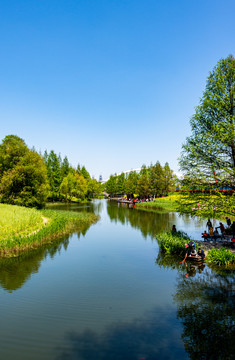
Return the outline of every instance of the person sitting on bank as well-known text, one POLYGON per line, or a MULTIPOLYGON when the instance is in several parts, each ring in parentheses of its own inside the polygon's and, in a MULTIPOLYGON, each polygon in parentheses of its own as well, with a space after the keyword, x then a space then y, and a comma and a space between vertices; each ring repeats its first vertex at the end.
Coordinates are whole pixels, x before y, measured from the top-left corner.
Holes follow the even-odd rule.
POLYGON ((177 230, 176 229, 176 225, 173 225, 172 228, 172 232, 176 232, 177 230))
POLYGON ((198 254, 203 260, 205 258, 205 254, 203 250, 200 248, 198 250, 198 254))

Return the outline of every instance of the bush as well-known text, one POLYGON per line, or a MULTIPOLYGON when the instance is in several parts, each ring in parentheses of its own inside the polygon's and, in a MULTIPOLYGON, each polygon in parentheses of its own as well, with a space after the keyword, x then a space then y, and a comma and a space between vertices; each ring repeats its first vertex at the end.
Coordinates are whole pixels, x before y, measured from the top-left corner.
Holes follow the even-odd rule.
POLYGON ((207 262, 212 265, 217 265, 222 266, 220 265, 226 266, 231 265, 235 265, 235 254, 228 250, 223 248, 219 249, 221 250, 216 249, 212 249, 208 252, 207 257, 207 262))

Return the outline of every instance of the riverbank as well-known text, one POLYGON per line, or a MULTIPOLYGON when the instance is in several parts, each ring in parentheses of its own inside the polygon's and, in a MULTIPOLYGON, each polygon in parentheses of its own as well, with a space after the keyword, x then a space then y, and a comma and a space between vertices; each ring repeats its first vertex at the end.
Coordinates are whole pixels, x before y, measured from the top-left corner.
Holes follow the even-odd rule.
POLYGON ((196 194, 191 194, 173 193, 168 196, 159 198, 155 198, 153 201, 147 202, 136 203, 135 205, 136 209, 139 209, 149 211, 162 211, 171 212, 175 211, 193 216, 198 216, 202 218, 212 218, 224 221, 226 217, 230 217, 231 221, 235 221, 234 197, 230 196, 226 197, 220 194, 219 198, 214 195, 211 197, 205 194, 200 194, 200 196, 196 194), (205 206, 203 200, 208 204, 208 202, 211 203, 211 198, 216 205, 217 202, 217 206, 214 206, 213 212, 205 206), (218 199, 222 202, 221 208, 218 199))
POLYGON ((3 257, 12 257, 17 256, 23 252, 30 250, 50 242, 64 234, 69 234, 74 231, 84 232, 94 223, 98 220, 97 216, 91 213, 61 211, 45 209, 46 210, 41 210, 31 209, 13 205, 0 204, 0 256, 3 257))

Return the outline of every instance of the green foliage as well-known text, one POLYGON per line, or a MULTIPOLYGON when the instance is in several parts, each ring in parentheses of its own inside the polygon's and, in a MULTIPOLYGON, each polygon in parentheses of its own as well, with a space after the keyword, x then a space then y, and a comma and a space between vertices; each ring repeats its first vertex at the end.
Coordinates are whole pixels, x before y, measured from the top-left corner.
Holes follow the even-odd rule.
POLYGON ((219 185, 224 184, 231 186, 235 186, 235 59, 231 54, 225 59, 220 60, 208 78, 205 91, 199 105, 196 109, 196 112, 191 120, 192 135, 188 138, 183 146, 183 150, 180 162, 181 169, 186 173, 191 181, 191 186, 196 180, 201 181, 204 187, 206 182, 210 184, 215 181, 214 174, 215 170, 219 185))
POLYGON ((79 199, 84 199, 86 194, 88 190, 88 186, 87 182, 82 175, 69 173, 63 180, 61 184, 60 189, 61 194, 65 196, 66 200, 70 200, 71 201, 73 197, 75 197, 79 199))
POLYGON ((40 208, 45 204, 48 193, 48 185, 46 168, 42 158, 36 152, 29 149, 27 147, 23 140, 16 136, 10 135, 5 138, 0 146, 0 200, 2 203, 6 203, 40 208))
POLYGON ((71 169, 71 167, 68 160, 68 159, 66 155, 61 163, 61 177, 62 179, 69 174, 69 173, 71 169))
POLYGON ((219 249, 221 250, 215 249, 211 249, 208 253, 207 258, 207 262, 212 265, 226 266, 231 265, 235 265, 235 254, 228 250, 223 248, 219 249))
POLYGON ((173 255, 175 254, 180 256, 184 256, 185 254, 185 243, 189 242, 191 240, 190 239, 186 233, 178 231, 179 232, 167 232, 158 234, 156 238, 158 242, 160 250, 168 255, 173 255))
POLYGON ((101 194, 103 190, 102 190, 100 182, 99 182, 95 179, 90 179, 92 178, 88 179, 88 184, 87 197, 89 198, 93 198, 99 194, 101 194))
POLYGON ((210 193, 205 193, 201 191, 197 192, 187 193, 189 192, 182 193, 177 202, 177 208, 179 212, 201 217, 206 218, 216 218, 218 219, 227 216, 235 216, 235 194, 231 195, 226 195, 218 191, 214 191, 210 193))
POLYGON ((123 173, 119 175, 111 175, 109 179, 106 183, 106 191, 111 195, 132 194, 136 194, 141 197, 145 197, 151 195, 160 196, 167 195, 169 191, 173 191, 175 189, 176 179, 176 175, 175 177, 167 162, 163 168, 158 161, 155 165, 151 165, 147 167, 143 165, 139 174, 133 171, 126 175, 123 173))
POLYGON ((62 180, 61 171, 61 166, 59 157, 57 156, 53 150, 51 150, 49 154, 50 155, 44 154, 44 159, 46 163, 47 169, 47 173, 49 181, 50 187, 50 197, 54 200, 58 199, 60 195, 59 191, 60 189, 60 185, 62 180))

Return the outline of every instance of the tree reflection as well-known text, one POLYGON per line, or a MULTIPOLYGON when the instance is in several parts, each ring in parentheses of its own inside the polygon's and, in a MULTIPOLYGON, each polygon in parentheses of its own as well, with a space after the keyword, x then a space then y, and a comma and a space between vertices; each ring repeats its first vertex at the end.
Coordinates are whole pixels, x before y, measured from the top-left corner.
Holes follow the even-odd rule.
POLYGON ((142 211, 138 209, 138 211, 131 207, 125 204, 118 204, 107 202, 107 212, 109 216, 111 221, 120 222, 123 224, 130 224, 134 228, 139 229, 144 237, 150 236, 155 237, 157 233, 164 231, 169 230, 174 222, 176 222, 176 217, 177 217, 176 213, 160 213, 146 211, 142 211))
POLYGON ((177 290, 174 298, 178 305, 178 318, 182 320, 184 330, 182 336, 185 346, 185 350, 190 354, 190 358, 194 360, 203 359, 215 359, 217 360, 234 359, 235 349, 234 343, 235 331, 235 292, 234 273, 227 276, 219 274, 214 274, 207 270, 203 274, 203 275, 187 279, 181 274, 178 279, 177 290))
MULTIPOLYGON (((61 237, 49 244, 44 245, 39 248, 32 251, 27 252, 15 258, 4 258, 0 259, 0 286, 5 290, 9 292, 14 291, 22 287, 30 278, 32 273, 37 273, 41 265, 42 261, 48 257, 52 258, 63 250, 67 250, 69 243, 70 235, 64 235, 61 237)), ((91 225, 84 225, 81 231, 76 233, 78 240, 82 234, 84 236, 91 225)))

